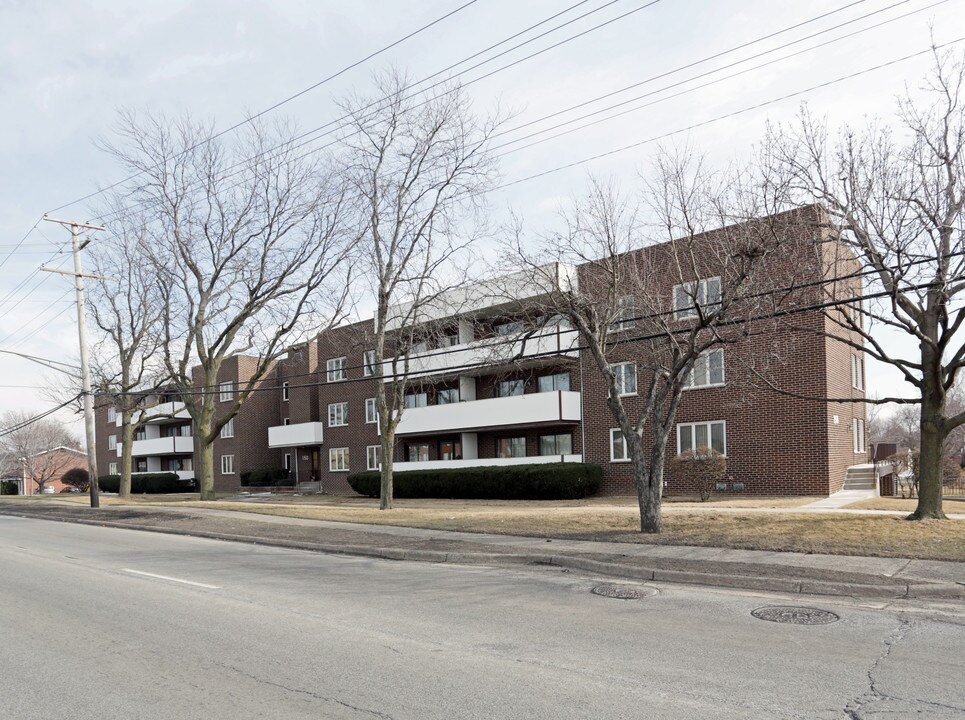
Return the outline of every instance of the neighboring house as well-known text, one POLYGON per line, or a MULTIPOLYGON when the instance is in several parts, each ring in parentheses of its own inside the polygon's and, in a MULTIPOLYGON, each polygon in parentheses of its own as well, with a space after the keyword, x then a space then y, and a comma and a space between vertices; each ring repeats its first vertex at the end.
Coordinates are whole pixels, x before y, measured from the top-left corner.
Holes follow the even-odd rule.
POLYGON ((27 495, 33 495, 40 494, 39 479, 45 480, 43 493, 59 493, 69 487, 61 482, 61 478, 67 471, 75 468, 88 469, 88 457, 86 453, 76 449, 65 447, 58 447, 32 455, 22 461, 22 473, 18 483, 18 494, 27 495))
MULTIPOLYGON (((550 321, 524 343, 509 342, 547 289, 528 286, 510 276, 513 298, 485 292, 484 284, 458 292, 463 299, 474 295, 471 314, 456 308, 448 315, 444 298, 431 320, 436 328, 432 342, 411 352, 406 408, 397 432, 395 470, 552 462, 592 462, 603 468, 602 493, 631 494, 634 490, 628 461, 606 401, 603 378, 581 344, 577 333, 562 322, 550 321), (493 351, 509 345, 511 354, 493 351)), ((682 397, 668 451, 668 461, 683 449, 708 443, 728 455, 727 491, 777 495, 828 495, 842 488, 848 467, 867 462, 864 403, 808 400, 828 396, 864 399, 864 359, 834 335, 835 331, 818 309, 802 313, 794 322, 815 332, 782 331, 774 326, 707 354, 682 397), (742 381, 741 370, 756 358, 770 357, 779 343, 787 350, 771 370, 775 384, 802 397, 797 398, 742 381)), ((326 493, 349 494, 348 473, 379 468, 380 453, 374 401, 377 384, 387 369, 372 366, 372 320, 338 327, 293 350, 277 363, 235 419, 229 433, 214 444, 215 486, 218 491, 236 491, 242 471, 285 466, 298 482, 319 481, 326 493)), ((628 407, 633 404, 641 351, 633 338, 633 321, 627 321, 616 362, 623 364, 628 407)), ((156 443, 158 433, 151 428, 135 448, 137 468, 160 469, 175 456, 156 443)), ((218 385, 227 402, 253 360, 240 356, 224 368, 218 385)), ((829 238, 813 222, 801 247, 822 253, 829 238)), ((108 408, 98 409, 100 462, 118 450, 108 448, 104 429, 108 408)), ((558 268, 560 286, 585 279, 588 267, 558 268)), ((668 475, 667 493, 693 492, 668 475)), ((771 262, 793 268, 801 259, 785 254, 771 262)), ((662 290, 670 300, 676 291, 670 279, 662 290)), ((661 245, 638 250, 638 254, 660 253, 661 245)), ((186 436, 181 462, 190 459, 186 436)), ((711 283, 712 277, 691 279, 711 283)))

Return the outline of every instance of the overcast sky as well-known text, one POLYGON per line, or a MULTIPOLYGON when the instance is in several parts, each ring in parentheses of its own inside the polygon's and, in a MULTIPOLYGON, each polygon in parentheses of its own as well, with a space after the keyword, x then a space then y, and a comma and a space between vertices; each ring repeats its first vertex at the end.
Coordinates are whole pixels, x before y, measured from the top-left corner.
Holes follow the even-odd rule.
MULTIPOLYGON (((503 137, 506 142, 650 92, 649 96, 619 109, 649 106, 530 147, 509 151, 574 127, 570 125, 502 148, 502 174, 507 183, 634 144, 638 146, 498 190, 489 197, 496 213, 513 207, 532 227, 585 186, 587 173, 600 173, 630 187, 656 148, 645 140, 673 133, 672 142, 692 145, 718 163, 750 157, 767 121, 790 120, 804 100, 833 125, 864 122, 867 115, 892 119, 895 97, 908 86, 914 93, 930 62, 926 54, 776 102, 768 102, 928 49, 930 24, 938 44, 965 37, 964 0, 657 0, 525 0, 477 0, 407 41, 274 111, 310 130, 336 117, 332 99, 353 90, 367 93, 372 72, 394 63, 417 80, 442 70, 559 12, 559 17, 451 71, 454 75, 518 44, 526 44, 459 76, 482 113, 498 104, 517 112, 512 128, 656 76, 667 75, 556 118, 535 123, 503 137), (499 68, 558 43, 562 44, 504 70, 499 68), (713 122, 705 122, 765 103, 762 107, 713 122), (534 36, 570 21, 575 21, 527 44, 534 36)), ((389 1, 279 0, 141 0, 137 2, 0 0, 0 108, 0 301, 0 348, 72 362, 77 358, 76 324, 70 278, 44 273, 31 276, 42 262, 67 264, 64 228, 37 221, 44 213, 88 194, 122 177, 114 162, 95 147, 95 140, 108 137, 118 108, 192 114, 224 128, 301 90, 466 4, 466 0, 389 1)), ((52 405, 39 393, 52 374, 27 361, 0 353, 0 410, 42 411, 52 405)), ((891 390, 898 378, 886 368, 868 367, 869 391, 891 390)), ((58 216, 81 220, 93 215, 96 199, 56 210, 58 216)))

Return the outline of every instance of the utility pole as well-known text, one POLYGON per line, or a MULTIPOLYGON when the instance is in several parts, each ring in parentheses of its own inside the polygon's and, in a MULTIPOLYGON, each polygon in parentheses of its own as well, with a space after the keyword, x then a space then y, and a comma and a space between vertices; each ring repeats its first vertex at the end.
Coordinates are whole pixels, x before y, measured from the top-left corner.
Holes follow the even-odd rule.
POLYGON ((90 240, 81 241, 81 229, 104 231, 103 227, 81 222, 54 219, 44 216, 44 220, 70 228, 74 263, 74 272, 57 271, 44 268, 42 270, 73 276, 75 284, 81 367, 82 391, 90 480, 90 506, 95 509, 100 507, 96 453, 94 415, 86 325, 86 316, 84 298, 84 278, 107 279, 99 276, 86 275, 82 272, 81 251, 88 244, 90 240))

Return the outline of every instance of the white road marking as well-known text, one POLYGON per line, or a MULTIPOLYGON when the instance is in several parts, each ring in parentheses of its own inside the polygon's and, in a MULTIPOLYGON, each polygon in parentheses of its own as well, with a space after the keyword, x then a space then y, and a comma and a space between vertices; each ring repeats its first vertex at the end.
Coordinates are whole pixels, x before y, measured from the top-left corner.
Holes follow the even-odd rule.
POLYGON ((220 589, 220 586, 216 586, 177 578, 151 573, 132 569, 124 568, 121 572, 125 572, 157 579, 165 580, 208 589, 220 589))

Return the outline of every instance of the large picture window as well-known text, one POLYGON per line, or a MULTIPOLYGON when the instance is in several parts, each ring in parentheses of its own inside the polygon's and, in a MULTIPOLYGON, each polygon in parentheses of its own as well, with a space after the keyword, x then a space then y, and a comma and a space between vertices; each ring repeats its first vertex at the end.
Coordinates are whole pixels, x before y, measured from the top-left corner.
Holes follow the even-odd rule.
POLYGON ((559 433, 555 434, 541 435, 539 439, 539 447, 540 455, 544 456, 555 455, 572 455, 572 435, 569 433, 559 433))
POLYGON ((702 448, 710 448, 726 456, 726 421, 712 421, 696 423, 682 423, 677 425, 678 447, 678 454, 690 450, 698 450, 702 448))
POLYGON ((570 390, 570 373, 558 373, 556 374, 546 375, 538 377, 538 392, 566 391, 570 390))
POLYGON ((518 379, 501 381, 496 384, 494 390, 494 395, 498 398, 514 396, 520 396, 524 394, 524 381, 518 379))
POLYGON ((526 457, 526 438, 521 436, 519 437, 499 438, 497 442, 497 454, 499 458, 505 458, 526 457))

